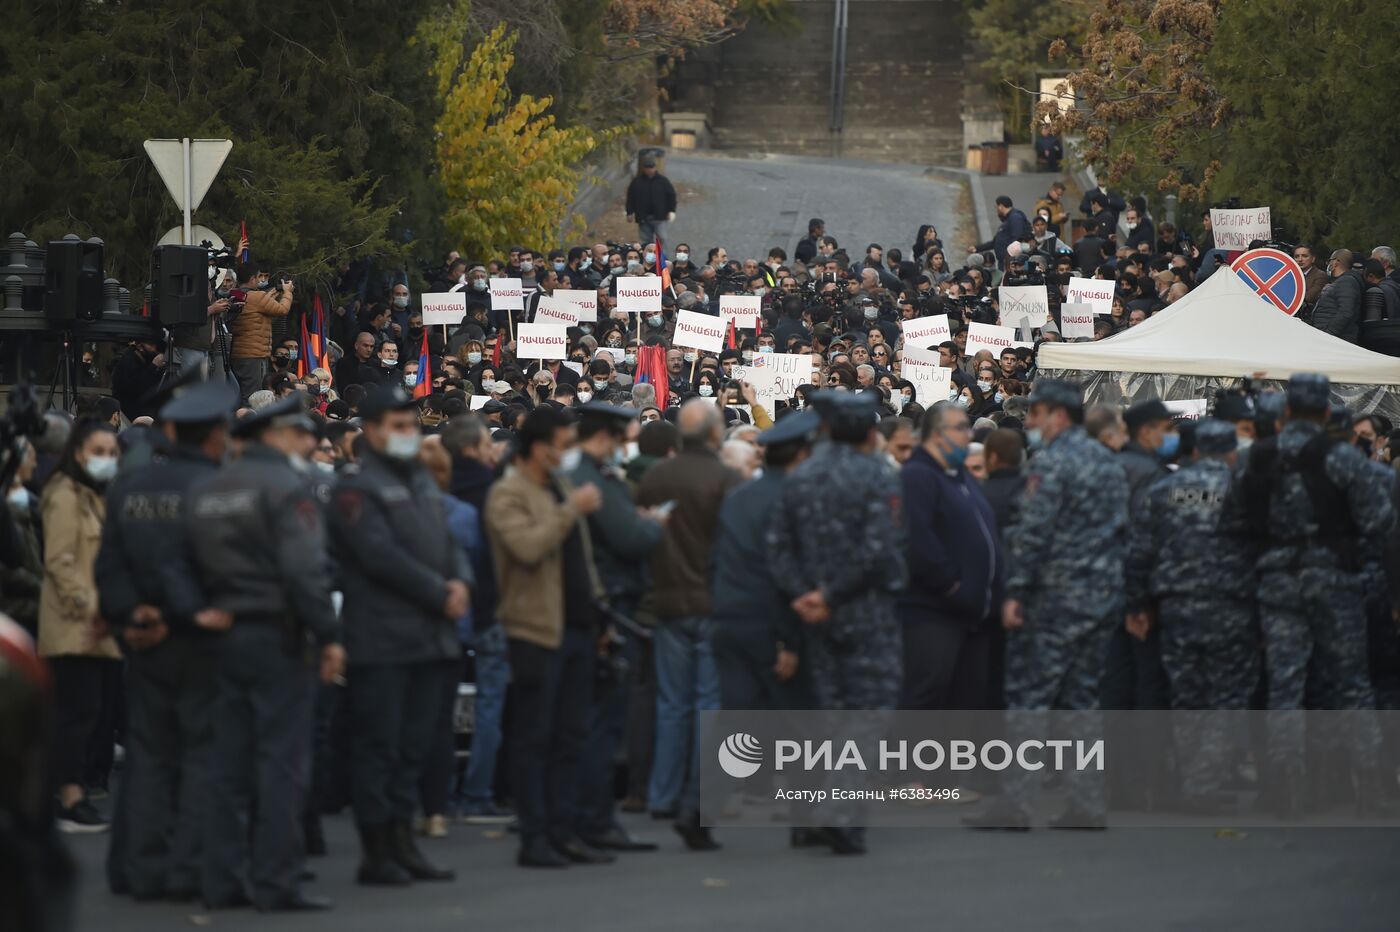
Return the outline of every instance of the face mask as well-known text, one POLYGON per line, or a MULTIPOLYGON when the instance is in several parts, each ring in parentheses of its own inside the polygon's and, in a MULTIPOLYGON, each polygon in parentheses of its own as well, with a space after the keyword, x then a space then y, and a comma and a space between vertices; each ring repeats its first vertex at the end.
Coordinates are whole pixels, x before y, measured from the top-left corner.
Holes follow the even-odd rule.
POLYGON ((31 496, 29 490, 22 486, 11 491, 7 498, 8 502, 17 509, 26 509, 30 506, 31 496))
POLYGON ((609 383, 608 380, 602 379, 593 379, 595 389, 599 392, 605 391, 608 387, 609 383))
POLYGON ((647 317, 647 324, 654 328, 659 328, 664 324, 664 319, 663 315, 651 315, 647 317))
POLYGON ((290 361, 296 361, 299 357, 299 352, 295 349, 289 349, 287 359, 290 361))
POLYGON ((1039 448, 1043 442, 1043 431, 1039 428, 1030 428, 1025 433, 1028 448, 1033 449, 1039 448))
POLYGON ((312 395, 320 395, 324 390, 323 386, 319 383, 314 383, 306 386, 306 392, 312 395))
POLYGON ((392 368, 398 365, 398 359, 381 359, 381 364, 386 368, 392 368))
POLYGON ((590 325, 583 324, 579 326, 581 331, 584 335, 588 335, 592 333, 593 329, 594 328, 590 325))
POLYGON ((1240 457, 1243 458, 1252 446, 1254 442, 1253 438, 1243 437, 1237 437, 1237 450, 1240 457))
POLYGON ((866 307, 864 310, 864 317, 868 320, 875 320, 878 316, 878 308, 872 307, 866 307))
POLYGON ((1000 392, 996 392, 993 397, 995 403, 1000 404, 1004 402, 1005 398, 1004 393, 1000 392))
POLYGON ((617 468, 621 467, 625 464, 626 460, 623 448, 619 446, 612 453, 608 458, 607 465, 617 468))
POLYGON ((985 380, 978 380, 977 383, 978 389, 984 393, 984 394, 990 391, 993 387, 992 382, 985 380))
POLYGON ((757 352, 761 354, 770 354, 774 353, 775 349, 773 346, 768 345, 758 346, 757 352))
POLYGON ((699 386, 698 389, 698 393, 703 397, 711 397, 714 391, 713 386, 707 383, 699 386))
POLYGON ((395 296, 392 300, 394 307, 401 309, 408 307, 409 300, 407 296, 395 296))
POLYGON ((118 461, 116 457, 110 456, 93 456, 88 459, 84 465, 84 470, 91 479, 98 483, 108 483, 116 476, 118 469, 118 461))
POLYGON ((482 353, 478 352, 469 352, 467 355, 467 359, 470 365, 478 365, 482 360, 482 353))
POLYGON ((321 461, 316 461, 314 465, 318 470, 324 474, 333 474, 335 470, 335 464, 321 461))
POLYGON ((561 261, 557 261, 553 263, 553 267, 556 272, 561 274, 565 271, 566 267, 566 263, 561 261))
POLYGON ((607 347, 614 349, 618 348, 622 348, 621 341, 616 339, 609 339, 606 344, 607 347))
POLYGON ((644 257, 645 259, 645 263, 649 265, 654 264, 656 260, 656 254, 651 252, 647 252, 644 257))
POLYGON ((952 449, 946 449, 942 451, 945 459, 949 465, 954 468, 960 468, 964 463, 968 453, 968 449, 954 446, 952 449))
POLYGON ((689 257, 688 252, 682 251, 675 254, 675 260, 679 263, 684 263, 688 261, 689 257))
POLYGON ((208 278, 211 282, 215 279, 217 272, 216 268, 211 265, 208 269, 208 278))
POLYGON ((754 355, 753 351, 749 350, 744 350, 741 354, 744 361, 747 362, 751 362, 754 355))
POLYGON ((635 353, 626 353, 624 356, 624 365, 631 366, 635 365, 637 358, 635 353))
POLYGON ((687 363, 691 363, 695 362, 698 358, 698 354, 691 352, 683 354, 683 360, 687 363))
POLYGON ((632 259, 627 260, 627 270, 630 272, 635 271, 641 268, 641 264, 638 260, 632 259))
POLYGON ((481 386, 484 393, 489 394, 494 391, 495 384, 496 384, 494 380, 486 379, 481 381, 481 386))
POLYGON ((477 291, 486 291, 488 287, 488 282, 483 279, 477 279, 472 281, 471 287, 477 291))
POLYGON ((522 260, 520 264, 520 271, 523 273, 531 273, 534 269, 533 262, 529 260, 522 260))
POLYGON ((411 389, 416 387, 417 383, 417 374, 405 374, 403 381, 405 386, 411 389))
POLYGON ((767 294, 768 289, 765 287, 761 287, 754 290, 754 295, 761 297, 767 294))
POLYGON ((407 434, 395 433, 388 436, 384 452, 387 457, 402 461, 413 460, 418 454, 422 440, 421 435, 415 432, 407 434))
POLYGON ((640 455, 639 450, 639 446, 637 442, 629 442, 624 445, 623 452, 623 457, 625 461, 629 461, 635 459, 640 455))
POLYGON ((560 468, 563 472, 570 472, 577 468, 581 460, 581 451, 576 446, 562 454, 560 468))
POLYGON ((281 368, 288 365, 290 358, 289 356, 279 355, 274 356, 274 366, 281 368))
POLYGON ((1165 434, 1160 444, 1156 450, 1157 455, 1164 459, 1169 459, 1176 455, 1179 449, 1180 443, 1180 435, 1174 432, 1165 434))
POLYGON ((959 395, 952 401, 955 405, 963 409, 967 409, 969 406, 969 401, 965 396, 959 395))
POLYGON ((580 270, 583 271, 589 269, 592 264, 592 260, 591 256, 585 256, 580 263, 580 270))
POLYGON ((577 399, 581 404, 590 402, 593 397, 593 393, 585 391, 577 391, 577 399))

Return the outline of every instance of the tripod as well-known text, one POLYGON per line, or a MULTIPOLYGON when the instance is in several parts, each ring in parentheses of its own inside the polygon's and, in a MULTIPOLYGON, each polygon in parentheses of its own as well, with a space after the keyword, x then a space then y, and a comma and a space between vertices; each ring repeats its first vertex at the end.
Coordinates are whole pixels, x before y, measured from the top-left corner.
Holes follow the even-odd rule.
POLYGON ((53 398, 61 379, 62 380, 64 400, 63 410, 71 415, 75 411, 79 387, 78 382, 78 367, 75 357, 75 343, 73 331, 66 329, 62 331, 61 345, 50 382, 45 404, 46 409, 53 406, 53 398))

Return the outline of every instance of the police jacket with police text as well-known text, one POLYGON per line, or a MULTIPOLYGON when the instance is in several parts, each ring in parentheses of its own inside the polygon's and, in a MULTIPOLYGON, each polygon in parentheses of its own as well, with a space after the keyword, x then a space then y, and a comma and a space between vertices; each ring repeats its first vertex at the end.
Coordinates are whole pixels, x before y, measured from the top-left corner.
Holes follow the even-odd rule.
POLYGON ((377 452, 362 440, 357 445, 357 464, 342 471, 331 501, 331 538, 343 572, 345 645, 349 664, 407 663, 456 658, 461 653, 455 621, 444 616, 448 580, 460 580, 469 586, 475 581, 467 558, 449 530, 438 487, 419 462, 394 460, 377 452))
POLYGON ((295 469, 287 456, 261 443, 250 442, 241 457, 195 483, 190 490, 189 531, 193 555, 211 605, 234 615, 234 624, 284 624, 289 617, 306 629, 320 646, 340 641, 340 630, 330 601, 330 578, 321 508, 308 481, 295 469))

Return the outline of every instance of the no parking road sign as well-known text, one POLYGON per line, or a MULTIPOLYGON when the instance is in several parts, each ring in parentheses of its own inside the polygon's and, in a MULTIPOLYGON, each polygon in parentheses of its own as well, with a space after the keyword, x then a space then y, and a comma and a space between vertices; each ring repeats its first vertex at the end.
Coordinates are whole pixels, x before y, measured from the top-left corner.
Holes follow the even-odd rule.
POLYGON ((1231 266, 1236 275, 1261 297, 1289 315, 1294 315, 1301 307, 1305 294, 1305 282, 1302 269, 1294 259, 1285 252, 1269 248, 1260 248, 1245 252, 1234 261, 1231 266))

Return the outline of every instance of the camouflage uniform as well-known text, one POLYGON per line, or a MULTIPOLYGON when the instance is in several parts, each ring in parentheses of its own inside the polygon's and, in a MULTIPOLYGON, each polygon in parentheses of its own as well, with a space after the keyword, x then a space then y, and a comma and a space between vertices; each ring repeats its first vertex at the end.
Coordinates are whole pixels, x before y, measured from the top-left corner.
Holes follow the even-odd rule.
MULTIPOLYGON (((1223 518, 1234 474, 1226 460, 1213 457, 1236 449, 1234 426, 1209 419, 1197 428, 1197 446, 1204 458, 1153 484, 1144 495, 1138 521, 1134 525, 1127 569, 1129 611, 1140 610, 1155 601, 1173 710, 1247 709, 1258 677, 1260 656, 1253 623, 1254 553, 1248 542, 1230 533, 1223 518)), ((1234 739, 1220 716, 1172 716, 1185 795, 1206 797, 1217 790, 1234 739)))
MULTIPOLYGON (((1082 427, 1074 425, 1059 435, 1030 460, 1019 518, 1009 537, 1010 553, 1007 594, 1024 605, 1025 626, 1007 636, 1006 697, 1009 710, 1097 710, 1101 672, 1108 636, 1124 615, 1123 583, 1128 495, 1125 473, 1111 452, 1087 435, 1082 427)), ((1068 773, 1071 804, 1081 813, 1102 814, 1104 786, 1096 773, 1068 773)), ((1006 802, 1024 814, 1029 805, 1034 774, 1011 768, 1004 773, 1006 802)), ((1034 723, 1026 716, 1017 716, 1028 730, 1034 723)))

